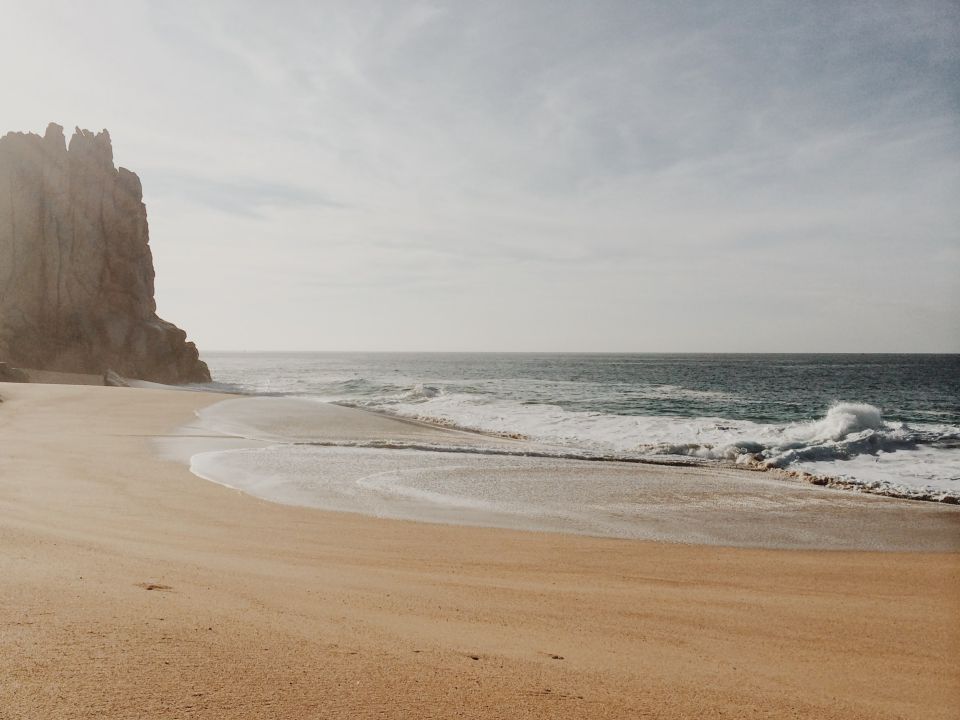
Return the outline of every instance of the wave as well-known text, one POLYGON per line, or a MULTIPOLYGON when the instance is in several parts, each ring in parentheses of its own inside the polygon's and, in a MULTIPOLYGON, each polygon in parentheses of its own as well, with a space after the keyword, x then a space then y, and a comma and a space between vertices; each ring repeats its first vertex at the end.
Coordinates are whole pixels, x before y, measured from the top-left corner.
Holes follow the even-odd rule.
MULTIPOLYGON (((343 355, 288 355, 280 357, 222 357, 215 374, 227 383, 206 387, 247 394, 331 402, 444 426, 515 439, 527 449, 593 459, 633 459, 725 465, 796 475, 822 483, 906 496, 960 497, 960 416, 956 411, 953 360, 924 362, 925 381, 917 386, 917 359, 843 358, 590 357, 343 355)), ((324 440, 310 425, 297 431, 273 416, 257 424, 276 442, 324 440)))
POLYGON ((419 383, 412 387, 397 394, 391 401, 402 403, 406 402, 413 403, 426 401, 441 395, 443 391, 440 387, 419 383))
POLYGON ((565 448, 571 455, 583 459, 639 460, 675 462, 682 458, 734 464, 758 470, 783 470, 817 483, 859 489, 893 496, 954 502, 960 500, 960 427, 926 424, 919 428, 885 420, 879 407, 864 403, 837 402, 821 418, 804 422, 767 424, 742 420, 664 416, 624 416, 566 410, 557 406, 513 403, 463 394, 448 394, 413 389, 389 402, 375 401, 355 405, 445 426, 529 440, 565 448))
MULTIPOLYGON (((579 410, 520 397, 514 400, 486 393, 481 386, 473 390, 440 382, 375 381, 358 376, 325 379, 323 394, 292 392, 276 393, 314 401, 323 400, 443 426, 525 441, 524 454, 544 453, 544 457, 674 463, 715 463, 759 470, 782 471, 816 483, 902 497, 960 502, 960 427, 923 421, 911 424, 886 420, 879 406, 860 402, 836 402, 821 417, 799 422, 766 423, 751 420, 673 415, 622 415, 609 411, 579 410)), ((273 440, 322 443, 323 438, 287 437, 281 431, 273 440)))
POLYGON ((955 434, 914 430, 902 424, 896 425, 888 424, 883 421, 880 409, 872 405, 853 403, 837 403, 830 408, 822 419, 801 423, 759 426, 753 437, 742 437, 726 443, 655 444, 650 447, 662 453, 694 456, 743 462, 752 461, 761 463, 766 467, 786 467, 799 461, 844 460, 865 453, 891 452, 914 447, 920 443, 935 443, 957 438, 955 434))

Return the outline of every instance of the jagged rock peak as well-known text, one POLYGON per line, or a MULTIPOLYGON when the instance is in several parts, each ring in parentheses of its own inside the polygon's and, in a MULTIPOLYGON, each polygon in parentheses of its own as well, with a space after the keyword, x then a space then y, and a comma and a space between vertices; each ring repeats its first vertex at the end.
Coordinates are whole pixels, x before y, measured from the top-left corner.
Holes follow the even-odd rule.
POLYGON ((66 144, 63 127, 55 123, 50 123, 47 128, 44 135, 44 142, 47 148, 53 150, 66 151, 66 144))
POLYGON ((109 368, 127 377, 174 383, 210 381, 209 371, 182 330, 155 315, 153 264, 140 179, 132 172, 114 166, 111 138, 107 130, 95 133, 77 128, 67 145, 62 126, 51 123, 42 137, 31 133, 9 133, 0 138, 0 359, 22 367, 101 374, 109 368))
POLYGON ((105 129, 98 133, 94 133, 88 130, 83 130, 78 127, 71 138, 68 147, 68 153, 76 153, 90 159, 91 162, 97 163, 103 166, 113 168, 113 153, 112 144, 109 132, 105 129))

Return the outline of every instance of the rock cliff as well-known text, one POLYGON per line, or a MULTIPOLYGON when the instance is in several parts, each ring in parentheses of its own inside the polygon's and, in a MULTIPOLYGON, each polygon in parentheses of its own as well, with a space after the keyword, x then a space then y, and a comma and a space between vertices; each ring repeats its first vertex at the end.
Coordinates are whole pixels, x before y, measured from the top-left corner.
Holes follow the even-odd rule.
POLYGON ((100 133, 77 129, 67 148, 62 127, 51 123, 44 136, 12 132, 0 138, 0 360, 17 366, 69 372, 103 373, 109 368, 123 376, 167 383, 206 382, 211 377, 194 344, 186 341, 186 332, 157 317, 154 296, 154 271, 141 185, 136 173, 114 166, 110 136, 106 130, 100 133))

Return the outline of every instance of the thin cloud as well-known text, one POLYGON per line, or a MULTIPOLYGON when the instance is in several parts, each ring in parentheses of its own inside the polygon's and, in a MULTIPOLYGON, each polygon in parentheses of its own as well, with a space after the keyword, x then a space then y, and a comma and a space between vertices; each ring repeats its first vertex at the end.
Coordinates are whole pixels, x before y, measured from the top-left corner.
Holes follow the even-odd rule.
POLYGON ((201 204, 220 211, 245 217, 262 218, 265 208, 278 209, 300 207, 345 208, 344 204, 331 199, 315 189, 249 179, 208 178, 180 172, 149 170, 144 175, 149 182, 149 193, 154 196, 171 196, 192 203, 201 204))
POLYGON ((80 9, 66 2, 18 3, 0 30, 0 61, 13 68, 2 130, 41 130, 50 121, 111 129, 118 162, 141 173, 149 206, 160 309, 189 329, 203 347, 250 347, 253 333, 274 347, 549 350, 958 350, 960 195, 960 10, 954 2, 761 3, 533 2, 288 2, 271 9, 254 2, 177 5, 129 0, 80 9))

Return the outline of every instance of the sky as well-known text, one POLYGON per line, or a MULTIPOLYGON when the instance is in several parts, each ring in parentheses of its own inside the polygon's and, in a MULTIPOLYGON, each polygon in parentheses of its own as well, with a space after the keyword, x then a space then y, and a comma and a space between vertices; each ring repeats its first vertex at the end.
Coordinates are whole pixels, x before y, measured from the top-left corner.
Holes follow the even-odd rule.
POLYGON ((61 2, 0 0, 0 66, 4 67, 0 131, 43 131, 49 122, 111 132, 116 163, 137 172, 143 183, 157 276, 158 313, 184 328, 203 350, 330 350, 660 352, 960 352, 960 5, 955 2, 624 2, 586 1, 385 2, 61 2))

